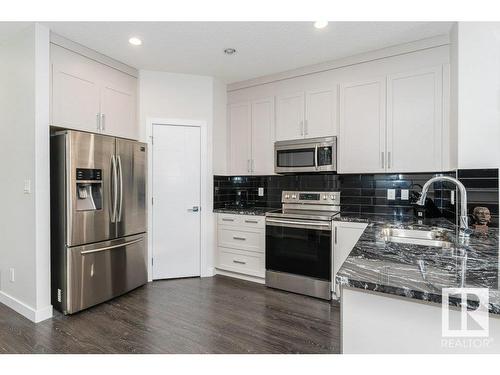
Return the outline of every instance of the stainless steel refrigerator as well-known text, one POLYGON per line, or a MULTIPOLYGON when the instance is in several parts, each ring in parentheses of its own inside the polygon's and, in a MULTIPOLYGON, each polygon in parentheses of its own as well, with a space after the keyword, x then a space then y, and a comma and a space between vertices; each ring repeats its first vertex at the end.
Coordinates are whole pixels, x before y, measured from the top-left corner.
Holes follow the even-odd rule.
POLYGON ((66 314, 71 314, 115 297, 147 283, 146 190, 147 146, 142 143, 113 137, 68 130, 54 133, 51 137, 51 267, 52 303, 55 308, 66 314))

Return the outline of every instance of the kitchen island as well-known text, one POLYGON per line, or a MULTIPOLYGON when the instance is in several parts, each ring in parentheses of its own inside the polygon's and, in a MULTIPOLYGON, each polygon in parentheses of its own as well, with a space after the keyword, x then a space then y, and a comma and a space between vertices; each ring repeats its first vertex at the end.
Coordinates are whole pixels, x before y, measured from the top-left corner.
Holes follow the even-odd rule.
MULTIPOLYGON (((419 225, 413 218, 398 218, 394 220, 374 216, 340 215, 336 220, 369 222, 367 227, 337 274, 336 280, 341 286, 342 336, 342 352, 350 353, 500 353, 500 306, 498 230, 491 228, 487 234, 473 233, 465 243, 447 248, 392 242, 383 234, 386 228, 427 230, 438 226, 453 235, 456 231, 456 226, 444 219, 430 219, 419 225), (486 337, 442 336, 442 314, 443 288, 488 288, 489 300, 487 308, 489 315, 489 331, 486 337)), ((461 299, 451 295, 448 299, 449 313, 449 328, 456 329, 460 327, 460 313, 461 299)), ((466 303, 469 310, 478 309, 479 300, 474 294, 467 294, 466 303)), ((480 328, 469 318, 468 324, 475 329, 480 328)))

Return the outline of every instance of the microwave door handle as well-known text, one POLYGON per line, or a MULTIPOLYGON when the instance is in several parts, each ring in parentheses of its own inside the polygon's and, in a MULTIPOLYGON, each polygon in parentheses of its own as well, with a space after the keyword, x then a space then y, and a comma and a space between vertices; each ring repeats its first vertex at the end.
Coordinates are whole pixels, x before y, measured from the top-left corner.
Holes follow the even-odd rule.
POLYGON ((318 146, 316 143, 315 148, 314 155, 314 159, 315 169, 318 170, 318 146))

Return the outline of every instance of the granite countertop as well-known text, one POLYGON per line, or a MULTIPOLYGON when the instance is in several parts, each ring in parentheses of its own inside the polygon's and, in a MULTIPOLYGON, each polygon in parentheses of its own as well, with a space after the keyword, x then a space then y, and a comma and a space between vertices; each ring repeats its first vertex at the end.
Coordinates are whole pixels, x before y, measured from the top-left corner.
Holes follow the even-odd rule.
POLYGON ((240 214, 238 215, 250 215, 265 216, 266 212, 275 211, 273 210, 278 210, 278 208, 260 207, 248 207, 244 208, 234 207, 227 207, 225 208, 214 208, 213 211, 215 213, 240 214))
MULTIPOLYGON (((386 242, 380 231, 387 226, 411 229, 428 229, 432 227, 446 228, 454 239, 457 226, 445 219, 429 219, 419 225, 413 217, 394 217, 352 214, 342 214, 333 219, 339 221, 368 223, 367 227, 337 274, 336 280, 341 285, 437 303, 442 303, 442 288, 468 287, 473 288, 489 288, 489 313, 500 314, 499 263, 498 229, 492 229, 485 235, 474 232, 466 243, 457 245, 450 249, 410 244, 386 242)), ((470 294, 467 303, 472 308, 476 308, 479 302, 470 294)), ((459 306, 460 300, 450 297, 450 305, 459 306)))

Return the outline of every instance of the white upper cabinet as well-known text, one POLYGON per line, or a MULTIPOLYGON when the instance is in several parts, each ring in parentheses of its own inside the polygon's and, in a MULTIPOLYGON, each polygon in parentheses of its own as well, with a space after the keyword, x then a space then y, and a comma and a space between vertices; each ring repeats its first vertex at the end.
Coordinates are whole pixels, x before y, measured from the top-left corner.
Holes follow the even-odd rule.
POLYGON ((230 134, 229 173, 235 175, 248 175, 252 174, 265 175, 274 173, 274 98, 265 98, 250 102, 236 103, 229 106, 228 110, 229 130, 230 134))
POLYGON ((51 45, 51 62, 52 66, 51 89, 51 125, 67 128, 128 138, 137 139, 139 131, 137 117, 137 79, 129 75, 56 45, 51 45))
POLYGON ((292 94, 276 96, 276 140, 290 140, 304 138, 309 138, 331 136, 336 134, 337 98, 337 90, 332 88, 314 90, 297 92, 292 94))
POLYGON ((304 123, 305 103, 304 92, 300 92, 296 93, 277 96, 276 101, 276 141, 298 139, 304 137, 304 123))
POLYGON ((355 83, 342 84, 340 90, 339 163, 339 173, 416 172, 438 172, 444 170, 443 157, 445 150, 443 139, 443 87, 442 66, 439 66, 391 75, 381 78, 355 83))
POLYGON ((251 160, 251 103, 239 103, 230 105, 228 109, 229 114, 228 117, 230 130, 229 143, 230 148, 229 157, 229 169, 231 174, 250 174, 251 160))
POLYGON ((442 170, 443 129, 442 105, 443 101, 442 90, 442 66, 438 67, 391 75, 387 79, 387 171, 404 172, 429 172, 442 170))
POLYGON ((385 110, 386 88, 385 77, 360 82, 340 84, 340 119, 338 149, 339 166, 338 171, 342 173, 376 173, 385 171, 385 110))
POLYGON ((251 169, 251 173, 258 175, 267 175, 274 174, 274 133, 275 129, 274 124, 274 98, 268 98, 252 102, 251 111, 252 146, 251 169))
POLYGON ((79 55, 68 51, 59 47, 52 46, 51 50, 52 66, 52 94, 51 98, 52 118, 51 124, 62 127, 93 132, 98 132, 100 107, 100 91, 99 80, 97 72, 98 68, 98 64, 79 55))
POLYGON ((135 139, 139 137, 137 123, 137 100, 136 96, 137 88, 137 79, 133 77, 119 72, 111 68, 104 67, 108 70, 106 75, 107 79, 101 89, 101 127, 104 133, 122 137, 135 139))
POLYGON ((305 96, 305 113, 304 134, 306 138, 322 137, 336 135, 337 104, 337 89, 325 89, 323 90, 306 91, 305 96))

